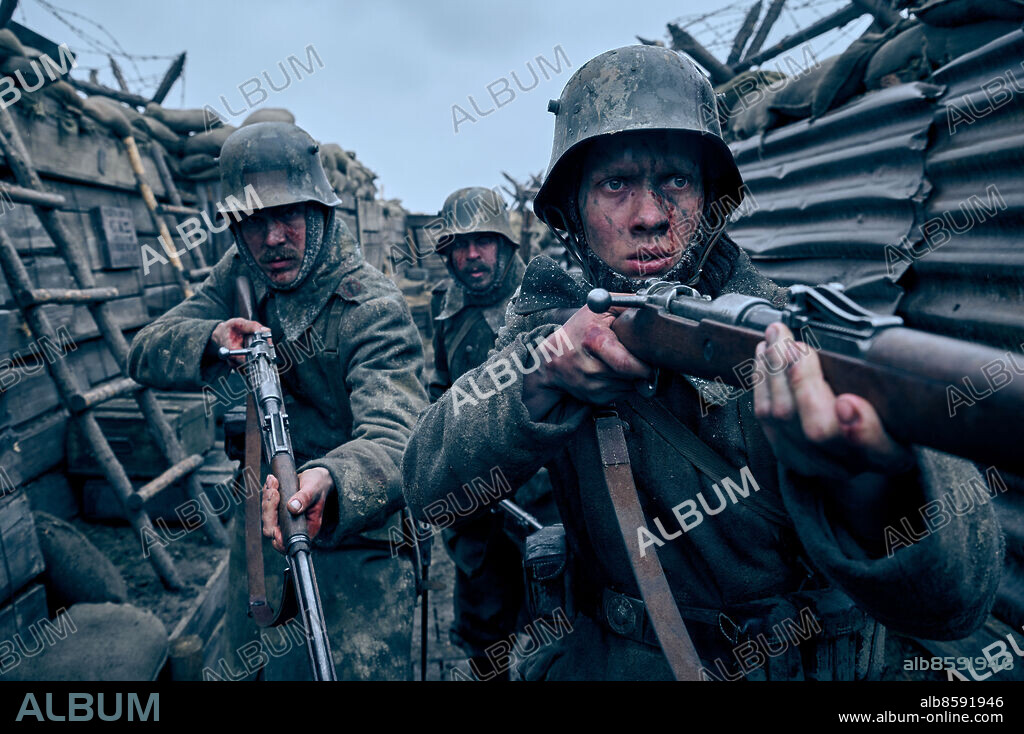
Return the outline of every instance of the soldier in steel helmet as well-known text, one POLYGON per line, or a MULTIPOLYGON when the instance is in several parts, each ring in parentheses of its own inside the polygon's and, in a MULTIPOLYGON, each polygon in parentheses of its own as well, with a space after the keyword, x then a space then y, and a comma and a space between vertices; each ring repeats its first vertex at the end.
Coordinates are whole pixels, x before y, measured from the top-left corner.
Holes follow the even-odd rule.
MULTIPOLYGON (((389 551, 389 528, 400 529, 401 496, 400 457, 415 420, 428 401, 421 381, 423 361, 421 341, 403 297, 391 281, 363 260, 361 251, 335 207, 341 203, 327 180, 314 139, 296 125, 270 121, 241 127, 225 141, 219 161, 226 199, 222 209, 236 241, 193 295, 141 330, 132 343, 128 366, 133 379, 163 389, 199 389, 227 374, 227 365, 216 356, 218 347, 240 348, 246 335, 268 329, 278 350, 298 355, 281 377, 300 483, 292 513, 306 513, 315 548, 313 556, 339 680, 409 679, 415 579, 410 557, 393 559, 389 551), (235 317, 234 279, 245 273, 254 282, 256 322, 235 317)), ((243 520, 238 509, 231 552, 227 656, 214 674, 240 677, 262 666, 267 680, 308 679, 310 675, 301 631, 275 628, 262 633, 247 620, 243 520)), ((275 509, 278 505, 276 480, 269 476, 263 489, 265 545, 284 551, 275 509)), ((284 556, 266 551, 269 599, 279 598, 284 556)))
POLYGON ((544 257, 531 261, 489 361, 466 374, 422 416, 404 457, 405 494, 413 513, 429 522, 436 499, 467 492, 462 486, 497 464, 512 485, 547 464, 565 528, 567 630, 518 666, 523 677, 557 679, 666 679, 685 671, 696 678, 863 678, 879 674, 885 627, 922 638, 962 638, 981 624, 991 608, 1000 574, 1002 543, 990 502, 957 516, 941 532, 919 534, 890 554, 883 533, 964 482, 980 481, 974 466, 936 452, 898 444, 887 434, 871 404, 855 394, 835 395, 822 375, 816 353, 794 341, 784 325, 771 325, 754 355, 764 378, 752 392, 701 409, 706 382, 680 374, 654 371, 623 347, 610 327, 619 313, 595 314, 583 305, 592 286, 629 294, 653 277, 691 286, 709 297, 738 292, 783 305, 787 291, 763 276, 724 231, 728 216, 744 197, 740 172, 721 137, 713 88, 689 58, 668 49, 634 45, 602 54, 580 67, 548 109, 556 115, 552 159, 533 209, 558 235, 583 272, 577 279, 544 257), (638 548, 639 531, 619 526, 621 498, 610 490, 624 465, 631 471, 645 528, 658 530, 658 539, 638 548), (512 386, 497 391, 492 362, 530 363, 527 349, 539 339, 555 354, 512 386), (459 386, 497 393, 485 405, 465 404, 456 415, 451 397, 459 386), (643 599, 639 577, 662 574, 668 605, 643 599), (712 480, 717 467, 731 467, 735 492, 712 480), (675 631, 675 608, 685 624, 685 633, 661 639, 654 627, 675 631), (676 641, 690 639, 700 663, 679 664, 690 652, 676 641), (786 369, 769 369, 770 352, 785 361, 786 369), (662 570, 651 571, 654 553, 662 570))
MULTIPOLYGON (((521 282, 526 267, 519 255, 519 245, 510 225, 507 207, 499 194, 482 186, 459 189, 447 197, 440 213, 444 228, 438 237, 436 252, 445 262, 450 275, 434 288, 431 306, 434 328, 434 369, 429 388, 431 400, 436 400, 463 374, 481 364, 493 346, 499 330, 504 323, 506 306, 521 282)), ((482 679, 492 680, 508 678, 508 670, 495 670, 485 654, 487 648, 513 634, 524 600, 521 559, 517 546, 504 534, 501 515, 489 514, 442 532, 445 545, 456 566, 452 639, 470 655, 471 670, 482 679)), ((516 501, 534 515, 553 523, 557 517, 544 469, 517 491, 516 501)))

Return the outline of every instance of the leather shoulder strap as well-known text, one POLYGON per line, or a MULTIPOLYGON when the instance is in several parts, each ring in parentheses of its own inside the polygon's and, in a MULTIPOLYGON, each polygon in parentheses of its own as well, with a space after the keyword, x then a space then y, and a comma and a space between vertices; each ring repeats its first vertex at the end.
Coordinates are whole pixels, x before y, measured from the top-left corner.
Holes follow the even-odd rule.
POLYGON ((656 551, 641 556, 631 540, 637 537, 638 528, 645 527, 646 523, 633 477, 621 421, 615 411, 606 411, 594 417, 603 477, 625 545, 632 571, 660 645, 676 680, 701 680, 699 656, 691 640, 669 586, 656 551))
MULTIPOLYGON (((732 465, 698 436, 662 405, 654 401, 641 398, 629 398, 626 402, 628 409, 646 423, 656 432, 680 455, 717 484, 725 478, 733 476, 738 472, 732 465)), ((795 526, 786 513, 760 499, 752 492, 743 502, 769 522, 791 530, 795 526)))

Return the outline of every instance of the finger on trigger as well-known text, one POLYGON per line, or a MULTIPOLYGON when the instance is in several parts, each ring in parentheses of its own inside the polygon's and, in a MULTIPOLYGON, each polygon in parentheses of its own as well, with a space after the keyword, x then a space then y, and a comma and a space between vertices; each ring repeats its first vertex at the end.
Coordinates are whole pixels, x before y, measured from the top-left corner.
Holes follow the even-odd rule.
POLYGON ((779 332, 775 332, 775 338, 770 340, 761 354, 761 359, 770 393, 770 410, 773 417, 778 420, 785 421, 789 420, 793 417, 795 409, 795 401, 788 381, 787 370, 789 363, 787 352, 787 344, 779 332))
POLYGON ((757 344, 755 351, 756 369, 753 374, 754 380, 754 394, 753 399, 755 415, 762 419, 771 418, 771 391, 769 386, 763 358, 766 348, 766 343, 762 341, 757 344), (756 379, 760 375, 760 380, 756 379))
POLYGON ((837 434, 839 430, 839 423, 834 404, 835 398, 833 391, 824 378, 817 353, 810 349, 806 354, 787 370, 788 383, 794 397, 804 435, 813 442, 821 442, 837 434))

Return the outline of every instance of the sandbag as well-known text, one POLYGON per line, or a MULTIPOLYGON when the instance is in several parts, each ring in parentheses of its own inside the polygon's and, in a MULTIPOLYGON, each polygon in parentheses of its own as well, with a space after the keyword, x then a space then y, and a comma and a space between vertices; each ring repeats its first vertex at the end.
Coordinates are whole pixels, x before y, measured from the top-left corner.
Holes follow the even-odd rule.
POLYGON ((208 132, 198 133, 187 138, 184 143, 183 149, 185 156, 198 155, 207 155, 219 158, 221 148, 226 140, 237 128, 228 124, 208 132))
POLYGON ((112 131, 118 138, 123 139, 132 134, 132 130, 125 112, 120 108, 121 106, 102 97, 92 96, 83 100, 83 110, 87 115, 112 131))
POLYGON ((805 71, 798 76, 790 77, 785 83, 777 82, 770 87, 774 92, 771 99, 770 108, 774 114, 770 127, 777 127, 811 116, 812 104, 817 90, 830 73, 832 69, 839 60, 840 56, 833 56, 826 59, 817 66, 805 71))
POLYGON ((283 122, 295 124, 295 117, 289 110, 282 108, 261 108, 251 113, 240 125, 243 126, 261 122, 283 122))
POLYGON ((956 28, 939 27, 918 23, 900 33, 882 45, 874 55, 865 70, 864 82, 867 89, 876 89, 895 84, 927 79, 933 71, 956 58, 1014 30, 1017 26, 1014 22, 993 20, 956 28))
POLYGON ((213 112, 200 109, 185 109, 181 110, 165 108, 154 102, 150 102, 145 109, 145 114, 156 118, 176 133, 185 134, 196 132, 203 132, 218 127, 224 123, 213 112))
POLYGON ((181 161, 180 166, 182 174, 189 177, 193 177, 197 174, 204 172, 212 168, 217 171, 218 166, 216 158, 214 156, 206 154, 195 154, 184 157, 181 161))
POLYGON ((57 81, 45 87, 44 92, 58 100, 63 106, 80 111, 83 109, 83 99, 69 83, 62 81, 57 81))
POLYGON ((143 130, 154 139, 161 143, 166 150, 176 155, 181 155, 184 145, 183 137, 174 132, 156 118, 148 115, 141 115, 131 124, 135 127, 143 130))
POLYGON ((748 70, 739 74, 715 88, 715 92, 718 96, 718 107, 720 115, 727 118, 756 103, 763 94, 762 90, 771 85, 778 86, 782 79, 787 78, 781 72, 766 70, 748 70))
POLYGON ((43 580, 46 587, 48 603, 55 609, 83 602, 124 602, 127 598, 127 586, 118 569, 87 537, 70 524, 45 512, 34 512, 33 516, 45 565, 43 580))
POLYGON ((329 182, 339 196, 346 191, 347 184, 346 178, 336 169, 326 169, 327 177, 329 182))
POLYGON ((321 157, 326 170, 335 169, 344 175, 347 174, 350 159, 347 153, 336 143, 328 143, 321 146, 321 157))
POLYGON ((775 113, 771 107, 776 92, 766 89, 764 98, 760 101, 741 108, 730 117, 727 132, 727 139, 732 141, 746 139, 757 135, 769 129, 775 119, 775 113))
POLYGON ((24 46, 13 32, 8 28, 0 29, 0 55, 5 57, 12 56, 27 56, 24 46))
MULTIPOLYGON (((31 649, 42 647, 41 651, 31 656, 23 656, 20 662, 4 674, 3 679, 13 681, 153 681, 166 661, 169 642, 166 626, 151 612, 126 604, 99 604, 77 604, 52 622, 50 629, 41 629, 24 640, 24 647, 31 649)), ((113 693, 109 693, 110 705, 105 705, 108 714, 113 710, 113 693)), ((146 696, 140 694, 140 701, 145 704, 146 696)))
POLYGON ((910 8, 911 12, 927 25, 946 27, 957 27, 989 20, 1013 21, 1019 23, 1024 20, 1024 0, 926 0, 910 8))
POLYGON ((870 60, 875 53, 888 39, 898 34, 899 22, 882 34, 866 34, 854 41, 838 58, 821 80, 814 94, 811 111, 811 119, 816 119, 830 110, 838 107, 865 90, 863 80, 865 71, 870 60))

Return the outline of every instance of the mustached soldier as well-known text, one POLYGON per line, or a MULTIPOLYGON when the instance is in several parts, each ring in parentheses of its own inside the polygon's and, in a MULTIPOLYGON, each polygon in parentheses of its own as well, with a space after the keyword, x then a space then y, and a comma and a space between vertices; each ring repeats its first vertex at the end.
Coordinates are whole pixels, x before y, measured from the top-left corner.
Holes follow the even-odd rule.
MULTIPOLYGON (((325 176, 314 139, 292 124, 269 122, 242 127, 226 140, 219 160, 223 187, 244 208, 254 192, 260 204, 258 210, 225 208, 236 241, 193 295, 141 330, 134 340, 128 361, 133 379, 163 389, 199 389, 227 374, 228 368, 216 355, 218 347, 241 348, 245 335, 269 328, 276 347, 293 354, 314 352, 311 357, 297 360, 281 377, 300 482, 297 513, 306 512, 314 542, 313 558, 339 680, 409 679, 415 580, 410 558, 390 558, 388 527, 401 528, 400 458, 415 419, 427 402, 421 382, 423 359, 421 342, 404 299, 393 283, 364 261, 359 247, 335 208, 340 202, 325 176), (259 322, 235 318, 234 281, 244 273, 253 281, 259 322)), ((243 505, 238 503, 230 562, 228 669, 234 673, 266 663, 265 678, 277 680, 310 679, 301 630, 286 634, 278 627, 262 633, 247 620, 243 505)), ((271 476, 265 484, 263 530, 277 550, 284 551, 276 513, 278 505, 276 480, 271 476)), ((269 599, 279 599, 284 557, 270 551, 268 539, 265 555, 269 599)))
MULTIPOLYGON (((445 225, 436 248, 451 276, 435 286, 430 308, 434 322, 434 370, 429 389, 431 400, 439 398, 457 378, 484 362, 505 319, 506 306, 519 285, 526 267, 518 253, 519 245, 511 229, 507 208, 499 195, 483 186, 456 190, 445 201, 440 215, 445 225)), ((456 566, 452 639, 470 655, 472 672, 484 680, 508 679, 508 670, 495 670, 484 652, 490 646, 512 635, 524 600, 520 551, 503 532, 501 515, 489 514, 442 533, 448 551, 456 566)), ((556 522, 546 472, 542 471, 517 491, 516 500, 534 514, 556 522)))
MULTIPOLYGON (((633 293, 650 276, 691 285, 703 294, 743 293, 783 305, 787 292, 755 270, 747 255, 722 231, 728 215, 742 199, 741 175, 721 136, 714 93, 705 76, 683 55, 659 47, 629 46, 602 54, 578 69, 549 109, 556 114, 552 159, 533 209, 559 235, 584 272, 580 281, 543 256, 532 260, 489 362, 466 374, 422 416, 404 457, 405 493, 412 511, 428 521, 427 506, 498 464, 512 486, 547 463, 567 537, 571 631, 518 668, 529 679, 667 679, 680 669, 718 677, 853 679, 872 675, 881 657, 881 625, 918 637, 948 639, 964 636, 982 624, 991 607, 1000 575, 1002 542, 991 504, 986 502, 889 556, 884 547, 884 529, 978 475, 974 466, 936 452, 897 444, 885 431, 872 405, 858 395, 835 395, 822 375, 816 352, 806 348, 782 349, 789 367, 766 377, 751 394, 713 405, 701 417, 701 381, 662 370, 653 398, 640 397, 635 383, 653 379, 652 369, 627 351, 611 329, 616 313, 595 314, 583 305, 590 287, 633 293), (553 346, 562 336, 575 346, 481 405, 463 405, 456 417, 450 397, 461 384, 494 391, 489 363, 526 357, 527 348, 540 337, 553 346), (638 530, 620 527, 607 467, 620 470, 627 461, 641 502, 635 511, 658 540, 638 549, 638 530), (632 562, 656 552, 667 588, 667 604, 645 604, 632 562), (678 607, 701 663, 660 644, 651 620, 665 620, 678 607), (723 464, 731 468, 737 498, 707 477, 723 464), (771 632, 787 628, 785 619, 805 632, 786 651, 771 632), (622 421, 599 423, 599 409, 614 402, 622 421), (606 450, 609 431, 621 437, 606 450), (573 309, 567 322, 554 312, 573 309)), ((792 335, 775 323, 753 355, 765 372, 766 348, 781 348, 792 335)))

